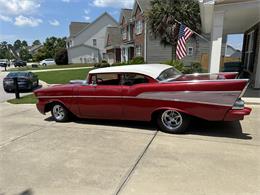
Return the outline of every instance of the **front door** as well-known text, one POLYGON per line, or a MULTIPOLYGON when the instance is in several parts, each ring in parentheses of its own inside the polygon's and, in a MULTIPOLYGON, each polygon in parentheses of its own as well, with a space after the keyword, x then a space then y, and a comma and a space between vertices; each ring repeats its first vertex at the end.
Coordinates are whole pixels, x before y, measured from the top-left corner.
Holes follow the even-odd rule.
POLYGON ((90 118, 113 119, 120 119, 122 116, 122 87, 120 84, 120 75, 116 74, 97 74, 91 76, 90 86, 82 86, 79 93, 82 98, 82 102, 79 106, 80 112, 83 117, 90 118))

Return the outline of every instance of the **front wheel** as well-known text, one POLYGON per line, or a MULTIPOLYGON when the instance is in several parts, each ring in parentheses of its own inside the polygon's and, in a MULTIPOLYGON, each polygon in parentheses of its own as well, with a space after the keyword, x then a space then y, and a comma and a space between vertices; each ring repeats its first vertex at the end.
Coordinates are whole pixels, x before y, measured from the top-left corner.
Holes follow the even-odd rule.
POLYGON ((190 117, 186 115, 175 110, 165 110, 158 115, 157 119, 157 123, 160 129, 165 132, 170 133, 176 133, 174 134, 180 133, 184 133, 188 126, 190 121, 190 117))
POLYGON ((56 102, 53 106, 51 111, 52 115, 52 116, 56 122, 64 122, 68 121, 69 117, 69 113, 67 109, 61 104, 57 103, 56 102))

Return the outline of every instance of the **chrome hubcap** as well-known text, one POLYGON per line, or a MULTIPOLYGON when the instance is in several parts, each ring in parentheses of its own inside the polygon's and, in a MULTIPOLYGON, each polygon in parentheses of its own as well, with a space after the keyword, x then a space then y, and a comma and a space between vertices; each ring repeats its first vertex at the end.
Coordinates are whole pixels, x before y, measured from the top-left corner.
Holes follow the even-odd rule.
POLYGON ((182 117, 180 113, 174 110, 166 110, 162 115, 161 119, 163 124, 169 129, 174 130, 178 128, 182 125, 183 119, 182 121, 182 117))
POLYGON ((63 107, 59 105, 55 105, 53 108, 53 113, 54 117, 58 120, 62 120, 63 119, 65 115, 64 108, 63 107))

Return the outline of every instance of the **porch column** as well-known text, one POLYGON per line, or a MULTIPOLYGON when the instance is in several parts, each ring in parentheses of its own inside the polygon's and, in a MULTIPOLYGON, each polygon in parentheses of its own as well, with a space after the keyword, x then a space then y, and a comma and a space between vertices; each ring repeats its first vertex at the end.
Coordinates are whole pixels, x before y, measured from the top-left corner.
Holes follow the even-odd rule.
POLYGON ((256 56, 257 54, 258 56, 256 67, 255 78, 255 83, 254 88, 259 89, 260 89, 260 47, 258 50, 258 55, 256 52, 256 56))
POLYGON ((224 15, 224 11, 214 11, 213 16, 212 28, 211 37, 211 44, 209 68, 209 72, 212 73, 218 73, 220 69, 221 55, 222 40, 223 32, 224 15))

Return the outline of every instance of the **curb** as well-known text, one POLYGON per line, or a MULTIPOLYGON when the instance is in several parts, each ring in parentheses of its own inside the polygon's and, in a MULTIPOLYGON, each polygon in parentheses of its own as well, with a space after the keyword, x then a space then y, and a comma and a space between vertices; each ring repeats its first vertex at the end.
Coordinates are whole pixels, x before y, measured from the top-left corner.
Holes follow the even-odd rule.
POLYGON ((242 98, 245 102, 245 104, 250 105, 260 105, 260 98, 242 98))

